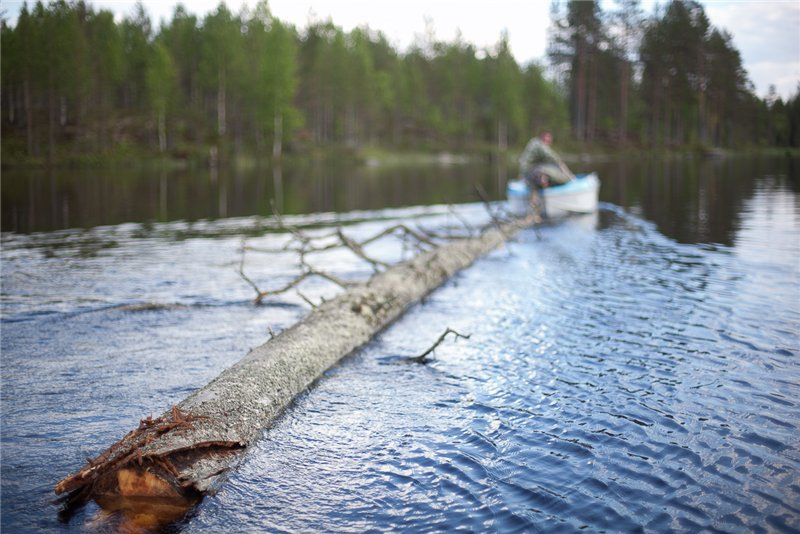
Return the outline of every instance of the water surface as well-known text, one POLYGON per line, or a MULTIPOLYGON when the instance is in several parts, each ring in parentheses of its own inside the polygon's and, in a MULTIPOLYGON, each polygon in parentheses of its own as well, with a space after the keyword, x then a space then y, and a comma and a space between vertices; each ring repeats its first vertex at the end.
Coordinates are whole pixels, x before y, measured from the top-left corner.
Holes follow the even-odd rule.
MULTIPOLYGON (((800 199, 792 160, 646 163, 602 168, 604 204, 598 216, 523 232, 514 241, 463 272, 318 381, 263 437, 221 488, 172 530, 194 532, 228 529, 258 531, 468 530, 495 531, 655 530, 794 531, 800 528, 800 364, 800 199), (471 337, 441 344, 429 365, 407 364, 407 358, 423 352, 447 326, 471 337)), ((209 214, 170 223, 151 220, 39 233, 3 233, 2 314, 2 527, 13 531, 106 531, 114 527, 90 504, 67 523, 59 523, 52 484, 137 425, 139 418, 168 409, 277 331, 290 326, 309 311, 305 300, 334 296, 340 289, 318 279, 261 307, 252 307, 253 290, 237 275, 242 247, 275 248, 288 237, 266 216, 219 217, 209 214)), ((342 223, 350 236, 364 237, 398 221, 434 228, 461 223, 445 205, 297 215, 290 221, 324 232, 327 225, 342 223)), ((295 257, 248 250, 245 271, 262 287, 280 286, 299 272, 295 257)), ((370 275, 371 267, 345 252, 316 259, 337 275, 359 279, 370 275)), ((477 224, 488 220, 481 204, 463 204, 459 215, 477 224)), ((370 252, 397 260, 404 248, 398 241, 377 244, 370 252)), ((472 186, 466 177, 458 186, 467 196, 472 186)))

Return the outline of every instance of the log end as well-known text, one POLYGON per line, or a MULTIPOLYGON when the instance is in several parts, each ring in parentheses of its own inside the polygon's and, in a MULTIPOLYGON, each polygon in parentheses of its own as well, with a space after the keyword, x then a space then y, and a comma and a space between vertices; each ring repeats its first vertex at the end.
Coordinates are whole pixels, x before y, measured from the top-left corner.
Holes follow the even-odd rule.
POLYGON ((129 465, 118 469, 106 472, 98 476, 88 485, 75 490, 66 497, 61 515, 67 522, 75 510, 92 498, 102 509, 97 520, 103 523, 113 523, 121 532, 134 532, 151 531, 180 520, 201 500, 202 494, 190 487, 183 487, 167 472, 154 465, 144 467, 129 465))
POLYGON ((180 520, 196 505, 197 501, 188 499, 153 497, 128 497, 117 495, 96 495, 95 500, 102 510, 102 518, 106 521, 116 523, 119 532, 143 532, 156 531, 160 528, 180 520))
POLYGON ((163 498, 168 499, 183 498, 183 496, 173 485, 149 470, 131 467, 119 469, 116 473, 117 483, 117 493, 120 497, 131 498, 145 497, 146 498, 163 498))

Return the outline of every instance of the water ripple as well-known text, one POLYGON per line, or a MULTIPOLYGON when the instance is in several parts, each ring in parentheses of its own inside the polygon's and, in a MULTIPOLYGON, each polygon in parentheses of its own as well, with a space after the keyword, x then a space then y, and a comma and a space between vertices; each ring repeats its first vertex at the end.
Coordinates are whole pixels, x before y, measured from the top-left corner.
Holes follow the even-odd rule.
MULTIPOLYGON (((363 348, 330 370, 271 427, 221 489, 175 529, 194 532, 231 530, 259 532, 360 531, 596 532, 800 530, 800 402, 800 369, 797 363, 800 318, 792 292, 797 273, 773 242, 768 262, 746 251, 760 242, 748 235, 734 247, 679 244, 658 232, 654 225, 607 204, 598 226, 580 219, 526 233, 450 281, 363 348), (407 361, 427 348, 449 326, 472 337, 442 344, 428 366, 407 361)), ((152 235, 132 237, 119 228, 98 229, 95 235, 39 235, 26 255, 23 240, 12 236, 4 262, 3 335, 3 513, 14 526, 28 527, 25 505, 48 510, 52 472, 65 473, 134 425, 144 413, 159 413, 265 339, 269 330, 287 328, 308 310, 304 302, 289 295, 259 309, 246 304, 253 295, 226 257, 238 258, 241 241, 235 232, 254 221, 233 221, 220 228, 162 228, 162 232, 218 233, 167 243, 152 235), (44 279, 53 279, 53 297, 41 294, 40 279, 26 274, 31 261, 44 279), (63 264, 88 249, 92 253, 73 268, 63 264), (193 269, 198 262, 212 266, 207 273, 193 269), (55 459, 43 472, 42 455, 55 459)), ((248 257, 248 272, 262 284, 289 280, 298 267, 287 257, 268 265, 254 253, 248 257)), ((326 259, 343 276, 363 276, 364 265, 346 255, 326 259)), ((280 234, 248 231, 253 246, 280 244, 280 234)), ((354 221, 347 229, 355 236, 393 220, 354 221)), ((335 290, 320 282, 304 288, 313 299, 335 290)), ((90 507, 72 529, 92 529, 90 507)))
POLYGON ((248 514, 232 496, 239 491, 268 501, 275 492, 286 506, 279 515, 261 514, 260 529, 286 529, 287 525, 338 530, 363 527, 385 530, 573 531, 577 529, 627 531, 675 530, 742 531, 766 525, 780 531, 799 527, 800 451, 796 434, 799 370, 792 360, 797 341, 775 342, 797 328, 799 322, 763 324, 759 305, 740 305, 741 287, 754 279, 725 248, 679 245, 663 237, 650 225, 617 211, 600 230, 578 230, 566 225, 521 235, 508 254, 500 252, 462 274, 328 376, 270 431, 215 501, 225 502, 225 518, 248 514), (435 339, 443 316, 450 327, 473 334, 468 343, 443 344, 430 366, 386 365, 393 357, 418 350, 409 339, 435 339), (259 476, 267 464, 282 488, 265 487, 259 476), (298 470, 322 488, 294 485, 298 470), (330 495, 333 490, 347 487, 351 494, 346 503, 330 495), (297 502, 286 503, 285 493, 304 496, 297 502), (504 277, 494 276, 501 261, 504 277), (778 378, 769 368, 785 370, 778 378))

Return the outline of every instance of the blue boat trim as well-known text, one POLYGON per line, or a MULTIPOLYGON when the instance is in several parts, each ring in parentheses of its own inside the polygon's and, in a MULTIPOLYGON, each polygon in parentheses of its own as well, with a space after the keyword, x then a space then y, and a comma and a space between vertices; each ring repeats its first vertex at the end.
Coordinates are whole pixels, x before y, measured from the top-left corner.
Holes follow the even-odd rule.
POLYGON ((543 190, 543 195, 579 192, 590 190, 597 186, 597 181, 593 173, 589 174, 576 175, 575 179, 565 184, 554 186, 543 190))
MULTIPOLYGON (((598 186, 598 181, 594 173, 576 175, 575 179, 565 184, 552 186, 541 191, 546 196, 554 194, 580 192, 590 190, 598 186)), ((521 180, 513 180, 508 182, 507 187, 507 193, 508 197, 526 197, 530 195, 530 190, 526 182, 521 180)))

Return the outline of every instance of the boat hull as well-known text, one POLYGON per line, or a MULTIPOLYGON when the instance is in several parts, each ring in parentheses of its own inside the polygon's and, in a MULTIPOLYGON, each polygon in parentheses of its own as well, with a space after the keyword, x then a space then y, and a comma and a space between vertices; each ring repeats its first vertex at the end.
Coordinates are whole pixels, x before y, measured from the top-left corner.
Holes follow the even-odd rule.
MULTIPOLYGON (((573 214, 592 213, 598 210, 599 191, 600 183, 596 173, 577 175, 575 179, 566 184, 546 188, 540 191, 542 199, 543 215, 549 218, 557 218, 573 214)), ((509 211, 517 215, 524 215, 530 208, 530 197, 531 193, 524 181, 516 180, 508 183, 507 191, 509 211)))
POLYGON ((576 176, 576 179, 564 185, 547 188, 542 191, 545 217, 559 217, 576 213, 591 213, 597 211, 598 205, 600 182, 595 172, 584 175, 576 176))

